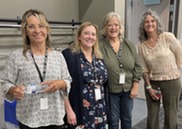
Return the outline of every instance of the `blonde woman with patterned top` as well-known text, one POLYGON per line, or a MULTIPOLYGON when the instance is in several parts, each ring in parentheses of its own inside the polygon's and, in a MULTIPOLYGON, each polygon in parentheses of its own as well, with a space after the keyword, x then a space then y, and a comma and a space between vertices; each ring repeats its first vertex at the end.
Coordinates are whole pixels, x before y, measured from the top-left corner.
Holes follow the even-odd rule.
POLYGON ((20 129, 61 129, 61 125, 63 124, 63 118, 65 113, 65 109, 64 100, 67 100, 70 87, 71 80, 72 80, 67 68, 67 66, 63 56, 61 53, 51 48, 50 43, 50 27, 47 20, 45 14, 39 10, 31 9, 26 11, 23 15, 22 20, 22 32, 24 44, 24 48, 21 48, 12 52, 9 57, 6 64, 4 71, 2 75, 3 85, 3 93, 5 98, 10 101, 17 100, 16 111, 16 116, 19 123, 20 129))
POLYGON ((181 91, 180 73, 179 69, 181 68, 182 64, 182 48, 179 41, 175 37, 172 33, 163 31, 161 22, 156 12, 149 9, 144 13, 139 29, 139 39, 141 43, 138 48, 139 52, 139 56, 141 61, 143 76, 145 83, 147 106, 148 110, 147 125, 147 129, 160 129, 159 120, 160 102, 161 98, 164 110, 164 129, 177 129, 178 127, 177 115, 179 99, 181 91))
POLYGON ((71 87, 69 95, 69 103, 68 100, 65 104, 69 108, 65 117, 65 124, 69 126, 68 129, 107 129, 107 117, 106 92, 107 87, 105 86, 105 82, 107 82, 108 75, 107 74, 107 70, 104 63, 103 59, 102 54, 99 50, 98 45, 98 36, 99 32, 97 25, 93 23, 89 22, 83 22, 77 31, 75 42, 68 48, 62 51, 65 58, 70 73, 73 80, 71 84, 71 87))

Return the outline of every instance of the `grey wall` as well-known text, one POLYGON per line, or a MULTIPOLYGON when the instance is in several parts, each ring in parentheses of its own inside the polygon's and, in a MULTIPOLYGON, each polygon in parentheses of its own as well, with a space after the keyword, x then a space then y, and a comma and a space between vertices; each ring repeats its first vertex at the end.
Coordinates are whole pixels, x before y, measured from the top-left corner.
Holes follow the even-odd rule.
POLYGON ((66 21, 70 21, 73 19, 78 20, 79 16, 78 11, 78 0, 18 0, 14 1, 10 0, 0 0, 0 18, 15 18, 18 16, 22 16, 22 15, 26 9, 27 10, 31 8, 36 8, 41 10, 46 14, 48 19, 51 20, 66 21))
POLYGON ((80 21, 84 22, 85 21, 90 21, 98 25, 99 29, 101 29, 104 16, 111 11, 116 12, 120 15, 124 26, 125 24, 125 0, 85 0, 79 0, 79 15, 80 21))
POLYGON ((121 15, 122 20, 123 18, 123 22, 124 24, 125 10, 125 0, 79 0, 79 14, 80 21, 89 21, 93 22, 99 26, 99 28, 101 28, 103 19, 105 15, 109 12, 114 11, 121 15))
POLYGON ((101 26, 102 22, 102 20, 105 14, 111 11, 114 11, 114 0, 79 0, 79 10, 80 8, 79 12, 80 16, 79 17, 81 21, 90 21, 95 23, 99 26, 101 26))

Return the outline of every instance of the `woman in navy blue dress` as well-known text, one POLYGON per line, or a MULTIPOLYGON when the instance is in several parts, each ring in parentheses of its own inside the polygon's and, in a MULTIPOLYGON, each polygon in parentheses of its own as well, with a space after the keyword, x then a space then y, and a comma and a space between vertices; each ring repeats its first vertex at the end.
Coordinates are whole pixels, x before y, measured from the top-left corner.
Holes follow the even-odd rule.
POLYGON ((65 121, 69 124, 74 128, 78 127, 82 129, 106 129, 107 119, 106 106, 105 91, 104 84, 107 80, 107 71, 104 64, 101 53, 98 48, 98 28, 95 24, 88 22, 84 22, 79 28, 77 34, 77 38, 75 42, 67 49, 63 50, 63 54, 66 60, 70 74, 72 77, 73 81, 71 84, 71 88, 69 96, 69 102, 65 102, 66 104, 66 111, 67 113, 65 121))

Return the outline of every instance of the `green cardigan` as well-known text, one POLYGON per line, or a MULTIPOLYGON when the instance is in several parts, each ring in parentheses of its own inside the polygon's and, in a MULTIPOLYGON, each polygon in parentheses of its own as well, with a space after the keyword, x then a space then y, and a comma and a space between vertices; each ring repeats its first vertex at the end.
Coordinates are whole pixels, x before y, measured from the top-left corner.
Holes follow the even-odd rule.
POLYGON ((131 42, 124 38, 123 39, 121 44, 122 46, 122 48, 120 60, 122 63, 122 68, 119 67, 120 63, 116 55, 111 47, 108 39, 106 37, 105 39, 101 39, 99 42, 99 46, 101 51, 103 55, 107 70, 108 70, 108 75, 109 91, 112 93, 118 93, 123 91, 127 91, 131 90, 134 81, 138 82, 141 78, 142 73, 141 68, 139 61, 138 56, 135 45, 131 42), (121 73, 125 73, 125 84, 119 84, 119 74, 121 73))

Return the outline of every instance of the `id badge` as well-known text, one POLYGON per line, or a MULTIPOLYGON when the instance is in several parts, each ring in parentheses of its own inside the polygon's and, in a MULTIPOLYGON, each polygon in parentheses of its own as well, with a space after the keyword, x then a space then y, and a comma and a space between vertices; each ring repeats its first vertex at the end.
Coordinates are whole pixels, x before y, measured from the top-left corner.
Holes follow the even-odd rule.
POLYGON ((125 84, 125 73, 120 73, 119 78, 119 84, 125 84))
POLYGON ((41 110, 45 110, 48 109, 48 98, 40 98, 40 108, 41 110))
POLYGON ((101 99, 101 92, 100 88, 96 88, 94 89, 95 93, 95 99, 96 101, 101 99))

